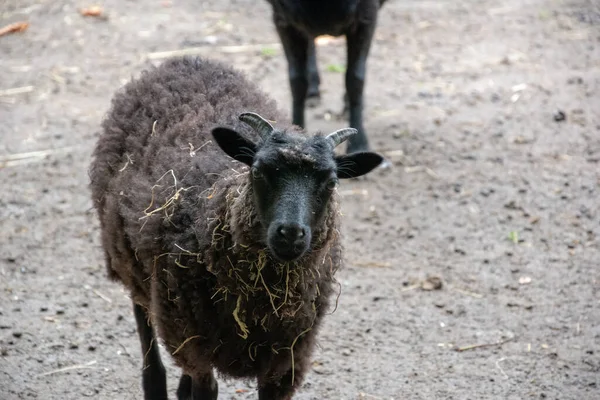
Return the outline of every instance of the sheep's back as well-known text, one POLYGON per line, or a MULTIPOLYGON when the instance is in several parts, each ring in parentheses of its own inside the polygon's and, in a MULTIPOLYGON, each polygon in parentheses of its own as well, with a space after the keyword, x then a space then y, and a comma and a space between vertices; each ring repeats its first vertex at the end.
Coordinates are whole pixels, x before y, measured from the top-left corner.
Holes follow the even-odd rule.
MULTIPOLYGON (((97 200, 108 188, 108 182, 125 169, 138 170, 143 174, 154 173, 161 175, 172 168, 182 172, 198 165, 205 173, 218 173, 230 167, 233 163, 211 141, 211 129, 216 126, 231 126, 256 140, 256 134, 238 121, 237 117, 243 111, 253 111, 272 119, 281 119, 281 114, 277 109, 275 103, 239 72, 220 63, 197 58, 179 58, 167 61, 160 66, 144 72, 140 77, 127 84, 114 96, 111 109, 103 122, 103 131, 95 151, 91 172, 92 189, 97 200)), ((209 176, 200 184, 211 185, 215 180, 214 176, 209 176)))
POLYGON ((257 135, 238 120, 239 114, 246 111, 256 112, 270 119, 282 119, 275 103, 240 73, 220 63, 197 58, 180 58, 167 61, 160 66, 142 73, 140 77, 125 85, 113 98, 111 109, 103 121, 103 129, 94 152, 90 172, 92 196, 100 217, 103 241, 110 275, 117 275, 130 289, 147 276, 151 266, 145 264, 137 277, 133 259, 147 264, 163 246, 160 241, 166 236, 190 231, 194 220, 201 219, 204 206, 199 199, 210 195, 208 191, 218 178, 242 166, 223 153, 212 141, 211 130, 216 126, 229 126, 256 140, 257 135))

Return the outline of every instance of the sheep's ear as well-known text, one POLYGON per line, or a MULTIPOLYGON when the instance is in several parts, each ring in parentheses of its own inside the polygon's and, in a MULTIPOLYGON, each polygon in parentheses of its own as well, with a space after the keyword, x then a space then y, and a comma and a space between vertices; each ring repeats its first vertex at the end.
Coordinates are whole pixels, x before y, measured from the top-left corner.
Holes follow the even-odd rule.
POLYGON ((256 144, 244 137, 239 133, 231 129, 222 127, 217 127, 212 130, 212 134, 218 146, 227 154, 231 157, 249 166, 252 165, 254 156, 256 152, 256 144))
POLYGON ((383 157, 377 153, 369 152, 360 152, 338 156, 335 158, 338 170, 337 173, 338 178, 342 179, 355 178, 364 175, 368 173, 381 164, 383 157))

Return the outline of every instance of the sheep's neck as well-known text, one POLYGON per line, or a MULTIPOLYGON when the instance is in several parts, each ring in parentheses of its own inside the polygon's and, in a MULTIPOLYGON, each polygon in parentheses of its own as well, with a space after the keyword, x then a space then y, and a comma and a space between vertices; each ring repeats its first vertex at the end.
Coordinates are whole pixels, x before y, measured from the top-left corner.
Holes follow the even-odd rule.
POLYGON ((262 240, 263 229, 255 211, 251 186, 246 178, 229 184, 225 194, 220 215, 225 215, 223 223, 220 222, 212 228, 212 244, 208 261, 208 268, 216 276, 218 283, 214 297, 226 299, 233 295, 233 301, 239 301, 240 311, 238 317, 255 322, 265 322, 268 315, 275 315, 282 319, 293 319, 300 313, 306 316, 315 315, 314 303, 321 292, 329 293, 329 288, 341 261, 341 255, 337 229, 338 207, 334 199, 321 228, 315 231, 312 250, 295 262, 281 263, 271 257, 266 246, 262 240), (251 304, 261 304, 255 309, 246 309, 251 304))
POLYGON ((250 248, 254 250, 266 249, 266 245, 263 241, 263 228, 257 214, 253 199, 253 190, 246 176, 241 183, 230 188, 226 198, 226 202, 228 222, 232 238, 235 244, 250 248))

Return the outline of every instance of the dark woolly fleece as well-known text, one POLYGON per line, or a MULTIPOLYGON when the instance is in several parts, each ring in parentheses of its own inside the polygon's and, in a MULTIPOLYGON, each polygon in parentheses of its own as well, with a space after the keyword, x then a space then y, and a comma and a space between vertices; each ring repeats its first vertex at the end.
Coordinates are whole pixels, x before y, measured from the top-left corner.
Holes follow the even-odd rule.
POLYGON ((307 370, 317 328, 333 293, 334 274, 342 261, 337 229, 339 212, 335 195, 331 200, 323 226, 313 232, 312 251, 295 263, 281 264, 271 259, 262 240, 262 229, 254 211, 248 168, 225 155, 211 140, 210 130, 217 125, 231 127, 258 141, 257 135, 237 119, 240 112, 253 111, 284 126, 288 123, 272 100, 239 73, 221 64, 200 59, 183 58, 168 61, 126 85, 114 98, 111 109, 103 123, 104 130, 95 149, 90 174, 93 200, 99 214, 108 271, 111 277, 122 282, 131 292, 134 301, 148 309, 153 324, 177 363, 190 376, 203 376, 212 366, 226 376, 257 377, 262 381, 288 375, 293 362, 296 388, 307 370))

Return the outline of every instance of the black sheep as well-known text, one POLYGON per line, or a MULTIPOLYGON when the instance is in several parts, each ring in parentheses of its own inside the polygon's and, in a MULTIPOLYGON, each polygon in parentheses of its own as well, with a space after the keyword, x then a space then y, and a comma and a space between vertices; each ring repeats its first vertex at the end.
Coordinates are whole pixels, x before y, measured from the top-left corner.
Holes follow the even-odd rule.
POLYGON ((363 91, 365 79, 367 58, 376 25, 378 10, 386 0, 268 0, 273 8, 273 18, 288 61, 290 82, 293 104, 293 123, 304 127, 304 112, 307 98, 319 97, 319 77, 316 62, 315 37, 324 34, 336 36, 345 35, 347 39, 347 56, 345 108, 350 112, 350 126, 358 130, 358 134, 348 140, 347 153, 367 151, 369 146, 363 123, 363 91))
POLYGON ((225 376, 257 379, 260 400, 290 399, 307 370, 317 330, 333 291, 334 273, 340 266, 339 212, 336 191, 338 179, 363 175, 377 166, 383 159, 373 152, 334 156, 334 147, 356 132, 351 128, 343 129, 327 136, 308 137, 294 126, 278 130, 252 110, 284 124, 285 120, 273 101, 239 73, 219 63, 198 59, 171 59, 126 85, 113 99, 112 108, 104 120, 90 170, 92 197, 100 219, 102 240, 109 276, 122 282, 130 291, 144 356, 142 378, 145 399, 167 399, 165 371, 159 355, 154 328, 183 372, 177 392, 179 399, 216 399, 218 390, 213 368, 225 376))

